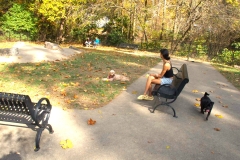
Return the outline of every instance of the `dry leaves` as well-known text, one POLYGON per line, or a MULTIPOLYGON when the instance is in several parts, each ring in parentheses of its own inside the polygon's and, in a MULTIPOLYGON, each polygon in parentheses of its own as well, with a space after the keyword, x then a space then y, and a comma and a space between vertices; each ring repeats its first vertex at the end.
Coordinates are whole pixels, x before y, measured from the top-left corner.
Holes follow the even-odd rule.
POLYGON ((93 120, 90 118, 87 123, 89 124, 87 125, 93 125, 97 122, 94 120, 93 120))
POLYGON ((198 103, 193 104, 196 106, 194 107, 200 107, 200 104, 198 103))
POLYGON ((137 94, 139 92, 135 91, 132 91, 132 94, 137 94))
POLYGON ((78 97, 79 96, 75 94, 74 97, 74 99, 77 99, 78 97))
POLYGON ((66 95, 66 91, 64 90, 63 89, 60 93, 61 95, 65 97, 66 95))
POLYGON ((221 105, 223 106, 221 107, 228 108, 228 105, 221 105))
POLYGON ((200 91, 196 90, 192 90, 193 93, 198 93, 200 91))
POLYGON ((218 128, 214 128, 215 131, 220 131, 220 129, 218 128))
POLYGON ((70 141, 72 140, 67 139, 66 140, 62 140, 60 143, 60 144, 63 149, 72 148, 73 146, 72 142, 70 141))
POLYGON ((223 116, 221 115, 216 114, 214 115, 218 118, 223 118, 223 116))

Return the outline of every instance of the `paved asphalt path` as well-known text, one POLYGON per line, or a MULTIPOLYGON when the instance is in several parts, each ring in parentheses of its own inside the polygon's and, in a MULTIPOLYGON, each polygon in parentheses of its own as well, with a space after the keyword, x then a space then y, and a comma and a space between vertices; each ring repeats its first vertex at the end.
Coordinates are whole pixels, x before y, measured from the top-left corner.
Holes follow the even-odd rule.
POLYGON ((158 72, 162 64, 160 63, 143 75, 133 83, 115 99, 105 106, 94 110, 69 110, 65 111, 57 107, 53 107, 49 123, 53 126, 54 134, 49 134, 47 130, 43 132, 40 145, 41 149, 37 152, 33 152, 36 132, 29 128, 11 126, 7 125, 0 125, 0 135, 1 139, 0 148, 0 160, 69 160, 151 160, 155 159, 164 160, 240 160, 240 109, 239 105, 240 99, 240 92, 217 71, 208 63, 193 62, 177 59, 172 59, 174 66, 179 67, 184 63, 187 64, 190 82, 186 86, 178 98, 172 105, 175 108, 178 118, 173 117, 172 110, 164 106, 156 110, 155 113, 150 113, 147 108, 153 105, 154 101, 143 101, 137 100, 137 96, 143 93, 147 73, 153 72, 158 72), (196 98, 201 98, 206 90, 210 94, 210 98, 215 102, 214 107, 208 121, 205 121, 206 114, 204 115, 200 114, 200 109, 193 105, 197 103, 196 98), (69 149, 62 149, 59 141, 69 139, 73 142, 73 148, 69 149), (96 120, 96 124, 91 126, 86 123, 89 118, 96 120), (193 93, 192 90, 198 90, 198 93, 193 93), (222 118, 215 117, 221 114, 222 118), (220 131, 213 130, 217 127, 220 131), (136 90, 138 94, 133 94, 136 90), (227 108, 222 106, 229 106, 227 108))

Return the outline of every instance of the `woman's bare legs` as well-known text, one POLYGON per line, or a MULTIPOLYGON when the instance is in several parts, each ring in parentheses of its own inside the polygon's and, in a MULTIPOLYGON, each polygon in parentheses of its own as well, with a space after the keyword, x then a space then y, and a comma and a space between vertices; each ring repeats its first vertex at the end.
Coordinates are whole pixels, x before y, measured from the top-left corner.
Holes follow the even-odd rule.
POLYGON ((149 76, 146 82, 145 91, 144 90, 144 95, 147 95, 148 92, 148 96, 152 96, 151 91, 152 93, 152 84, 160 84, 160 78, 158 78, 158 79, 153 76, 149 76))

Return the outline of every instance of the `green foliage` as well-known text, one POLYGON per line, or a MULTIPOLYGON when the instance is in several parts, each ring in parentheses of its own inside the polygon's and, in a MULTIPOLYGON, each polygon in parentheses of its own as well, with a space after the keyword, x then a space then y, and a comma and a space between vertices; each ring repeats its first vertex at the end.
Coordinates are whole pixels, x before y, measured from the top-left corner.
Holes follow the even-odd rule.
POLYGON ((161 45, 165 42, 161 41, 160 41, 156 39, 154 40, 153 40, 147 43, 147 42, 142 43, 141 45, 141 49, 144 50, 155 51, 159 51, 162 47, 163 49, 163 45, 161 45))
POLYGON ((36 24, 37 20, 31 12, 27 10, 25 6, 23 5, 15 4, 3 15, 2 20, 2 30, 6 33, 11 34, 12 37, 17 37, 21 36, 22 39, 27 39, 28 37, 32 40, 36 37, 37 29, 36 24))
POLYGON ((115 46, 121 43, 126 41, 124 37, 120 31, 116 30, 112 30, 111 33, 110 32, 107 38, 107 43, 106 41, 107 45, 111 45, 115 46))
POLYGON ((127 29, 129 22, 129 18, 125 16, 121 16, 123 17, 115 17, 109 22, 104 26, 104 31, 102 32, 105 32, 110 33, 107 36, 106 44, 109 45, 114 45, 114 46, 119 44, 123 42, 127 42, 128 33, 128 29, 127 29))
POLYGON ((96 24, 90 24, 82 28, 74 28, 72 31, 72 37, 70 37, 74 40, 76 40, 82 42, 88 37, 91 39, 97 35, 97 28, 96 24))
POLYGON ((225 48, 222 53, 215 58, 214 59, 213 61, 216 62, 225 64, 230 65, 232 66, 236 64, 239 65, 240 65, 240 51, 233 51, 229 50, 226 48, 225 48))
POLYGON ((240 43, 238 42, 239 43, 234 43, 231 45, 232 49, 231 50, 226 48, 222 51, 222 53, 218 55, 218 56, 213 59, 213 62, 216 62, 229 65, 233 66, 234 65, 240 65, 240 43))
POLYGON ((239 5, 239 4, 238 0, 226 0, 226 3, 234 6, 234 7, 238 7, 239 5))

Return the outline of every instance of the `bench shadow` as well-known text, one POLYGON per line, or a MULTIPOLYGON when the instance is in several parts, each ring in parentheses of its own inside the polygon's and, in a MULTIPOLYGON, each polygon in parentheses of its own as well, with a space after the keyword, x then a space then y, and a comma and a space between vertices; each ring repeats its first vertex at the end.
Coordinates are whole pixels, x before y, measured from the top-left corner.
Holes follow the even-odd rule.
MULTIPOLYGON (((137 99, 133 101, 135 103, 141 105, 141 106, 146 108, 149 112, 149 113, 154 114, 155 112, 159 112, 173 116, 174 116, 174 114, 171 108, 166 105, 162 105, 156 108, 154 112, 153 113, 149 110, 153 110, 153 109, 156 105, 160 104, 160 102, 158 98, 156 97, 153 98, 155 99, 151 101, 143 100, 139 100, 137 99)), ((163 101, 165 100, 161 98, 161 101, 163 101)))
POLYGON ((0 157, 1 160, 22 160, 22 159, 19 153, 10 152, 8 155, 4 155, 3 157, 0 157))

